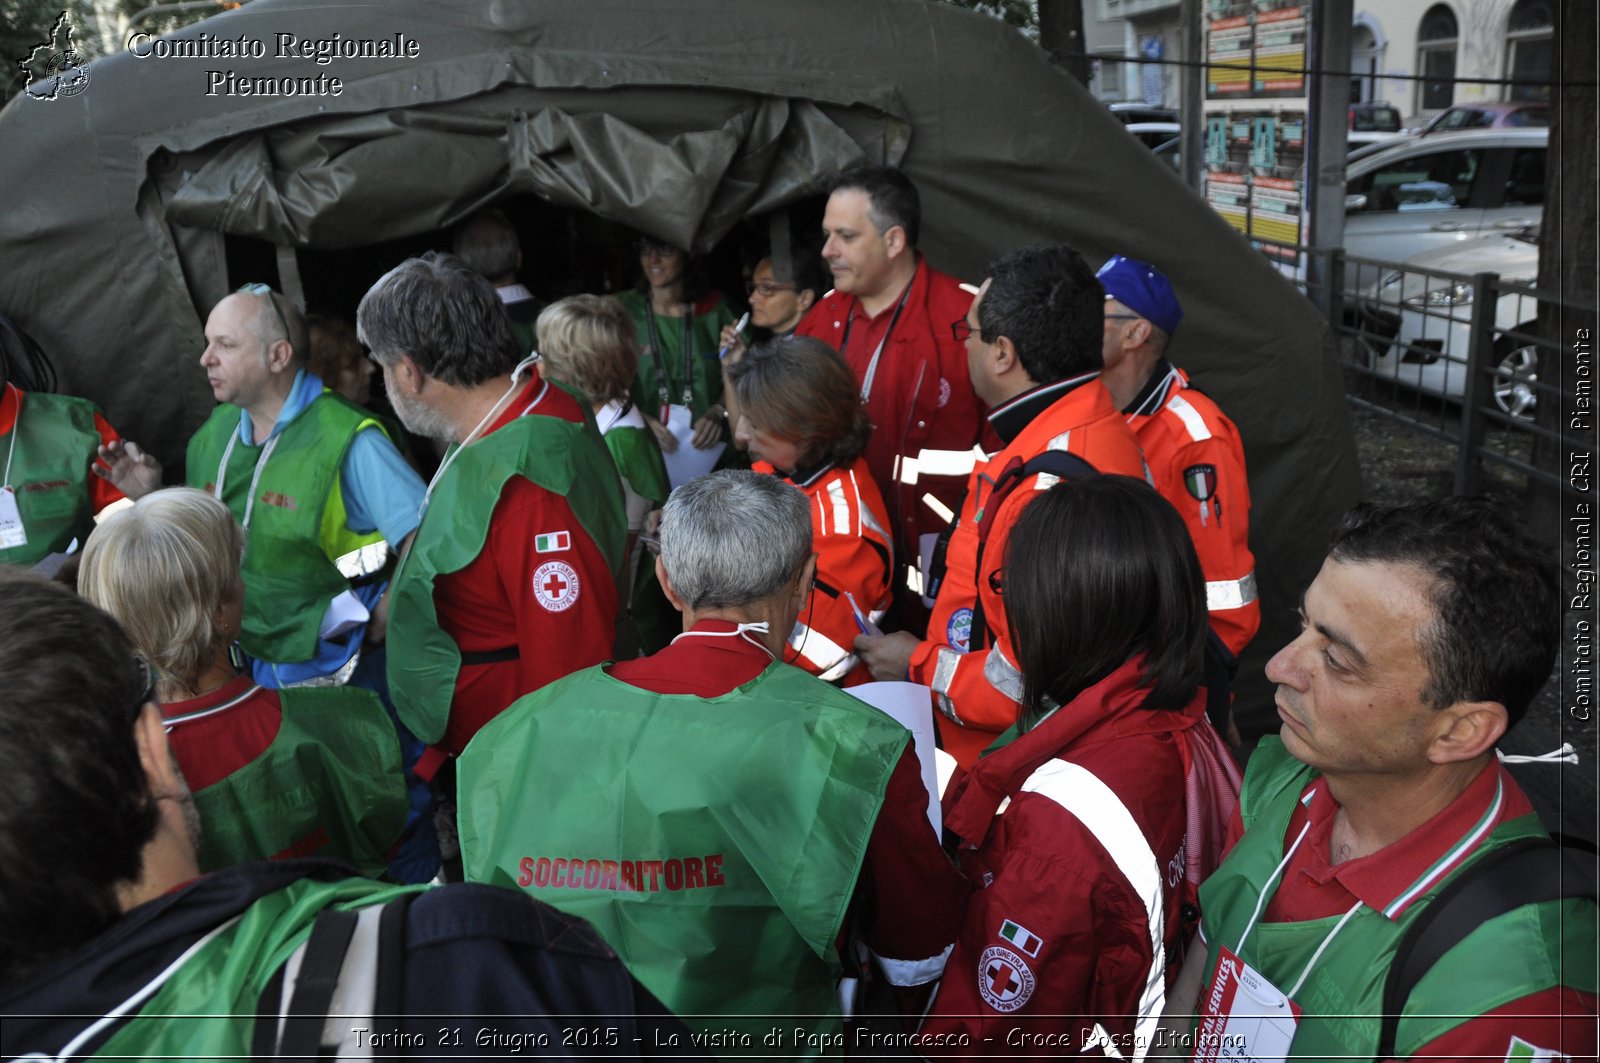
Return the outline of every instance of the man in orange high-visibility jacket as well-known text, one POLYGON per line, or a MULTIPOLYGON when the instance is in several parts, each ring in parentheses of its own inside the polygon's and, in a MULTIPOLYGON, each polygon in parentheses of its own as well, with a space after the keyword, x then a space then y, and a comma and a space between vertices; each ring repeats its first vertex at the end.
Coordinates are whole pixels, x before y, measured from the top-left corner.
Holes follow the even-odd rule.
POLYGON ((1018 250, 996 261, 958 333, 965 333, 969 372, 977 396, 992 407, 988 420, 1006 446, 976 466, 949 537, 936 602, 925 641, 907 633, 858 637, 856 648, 876 679, 908 679, 931 687, 937 700, 943 744, 961 766, 968 767, 995 737, 1015 722, 1021 690, 1003 608, 1003 562, 1009 530, 1035 492, 1059 482, 1055 473, 1006 473, 1051 450, 1074 455, 1100 473, 1147 478, 1137 441, 1100 382, 1102 291, 1089 266, 1069 247, 1018 250))
POLYGON ((1167 278, 1148 264, 1116 255, 1097 274, 1105 290, 1103 383, 1138 438, 1157 490, 1180 512, 1193 540, 1206 581, 1207 606, 1212 627, 1236 657, 1256 634, 1260 621, 1253 557, 1248 542, 1249 494, 1243 450, 1238 430, 1211 399, 1191 384, 1186 374, 1166 360, 1164 351, 1183 314, 1167 278))

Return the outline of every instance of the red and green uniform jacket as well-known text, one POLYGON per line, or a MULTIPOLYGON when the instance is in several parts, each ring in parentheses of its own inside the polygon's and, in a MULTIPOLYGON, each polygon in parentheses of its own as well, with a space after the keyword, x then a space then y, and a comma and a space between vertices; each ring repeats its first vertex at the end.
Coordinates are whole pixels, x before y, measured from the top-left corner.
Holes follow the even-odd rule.
POLYGON ((402 722, 421 740, 458 754, 481 726, 517 698, 560 676, 608 657, 616 624, 616 573, 621 568, 626 532, 621 490, 611 458, 592 421, 569 394, 534 375, 500 420, 480 439, 459 450, 434 485, 428 508, 391 586, 387 668, 391 696, 402 722))
MULTIPOLYGON (((1449 807, 1402 839, 1369 856, 1332 865, 1328 847, 1336 805, 1322 776, 1289 755, 1278 738, 1268 736, 1250 760, 1240 800, 1240 839, 1200 891, 1203 937, 1207 946, 1207 987, 1215 974, 1220 946, 1226 945, 1283 992, 1288 992, 1326 938, 1354 904, 1361 905, 1317 959, 1294 1001, 1303 1009, 1290 1052, 1295 1059, 1372 1058, 1378 1044, 1383 988, 1394 953, 1407 927, 1457 874, 1495 847, 1544 833, 1526 798, 1503 767, 1491 762, 1449 807), (1274 886, 1269 881, 1291 843, 1309 823, 1306 836, 1274 886), (1274 891, 1253 928, 1248 923, 1264 889, 1274 891)), ((1396 1033, 1398 1058, 1519 1058, 1513 1040, 1582 1057, 1594 1055, 1596 910, 1592 901, 1568 900, 1528 906, 1489 921, 1468 935, 1418 983, 1408 999, 1396 1033)))
POLYGON ((242 675, 209 695, 161 706, 175 757, 193 791, 203 827, 199 866, 206 872, 260 858, 330 857, 340 859, 367 876, 382 874, 409 809, 395 728, 375 693, 347 686, 267 690, 242 675))
POLYGON ((98 445, 115 441, 118 437, 93 404, 83 399, 40 392, 25 392, 8 383, 0 391, 0 467, 10 460, 9 484, 13 490, 28 541, 25 545, 0 549, 0 564, 32 565, 51 553, 64 551, 75 537, 82 542, 93 527, 92 516, 102 508, 124 496, 106 481, 90 473, 98 445))
POLYGON ((325 387, 320 396, 265 442, 257 446, 238 442, 240 408, 221 403, 189 442, 186 467, 188 485, 215 493, 219 469, 224 480, 221 499, 248 530, 248 543, 243 565, 245 601, 240 644, 253 658, 275 663, 308 661, 316 654, 319 628, 331 600, 351 586, 339 563, 385 541, 379 531, 363 534, 349 530, 339 473, 344 457, 358 431, 382 425, 369 413, 325 387))
POLYGON ((974 468, 946 553, 946 568, 924 642, 912 653, 908 678, 932 688, 940 714, 939 725, 945 748, 963 768, 971 766, 985 747, 1016 721, 1022 688, 1000 595, 994 589, 993 576, 1002 568, 1011 529, 1035 494, 1056 484, 1056 477, 1044 473, 1021 480, 991 513, 990 489, 1012 462, 1022 464, 1048 450, 1064 451, 1085 459, 1099 473, 1146 478, 1140 447, 1095 374, 1047 384, 1018 396, 996 408, 988 417, 1007 446, 974 468), (988 527, 979 570, 980 527, 988 527), (974 617, 980 597, 983 604, 981 630, 974 617))
POLYGON ((641 983, 690 1024, 746 1031, 757 1039, 772 1028, 773 1013, 820 1036, 841 1029, 835 986, 843 973, 836 946, 890 778, 910 735, 885 715, 789 666, 772 661, 756 678, 718 697, 660 694, 625 683, 598 667, 582 671, 521 700, 482 730, 458 763, 463 868, 469 879, 517 888, 592 923, 641 983))

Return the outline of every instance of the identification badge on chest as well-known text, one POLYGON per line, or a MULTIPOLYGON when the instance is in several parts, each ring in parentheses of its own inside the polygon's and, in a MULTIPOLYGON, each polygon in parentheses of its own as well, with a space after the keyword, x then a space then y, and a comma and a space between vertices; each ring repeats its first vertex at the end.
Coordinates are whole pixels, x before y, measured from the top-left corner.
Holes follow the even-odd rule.
POLYGON ((0 548, 9 549, 27 545, 27 536, 22 521, 14 489, 8 486, 0 489, 0 548))
POLYGON ((1200 1019, 1196 1032, 1193 1060, 1273 1061, 1287 1059, 1302 1010, 1295 1002, 1226 946, 1222 946, 1212 977, 1200 999, 1200 1019))

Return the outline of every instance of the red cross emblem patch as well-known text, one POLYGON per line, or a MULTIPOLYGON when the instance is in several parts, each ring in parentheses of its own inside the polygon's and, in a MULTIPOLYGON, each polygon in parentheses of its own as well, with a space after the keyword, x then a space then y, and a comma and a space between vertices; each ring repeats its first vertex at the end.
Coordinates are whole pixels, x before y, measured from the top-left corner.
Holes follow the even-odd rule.
POLYGON ((558 561, 548 561, 537 568, 532 579, 532 590, 537 603, 549 612, 563 612, 578 601, 580 591, 580 580, 576 570, 566 563, 558 561))
POLYGON ((1021 956, 1006 947, 994 946, 984 950, 978 964, 978 986, 980 995, 989 1006, 999 1012, 1010 1012, 1021 1008, 1031 996, 1035 986, 1035 978, 1021 956))

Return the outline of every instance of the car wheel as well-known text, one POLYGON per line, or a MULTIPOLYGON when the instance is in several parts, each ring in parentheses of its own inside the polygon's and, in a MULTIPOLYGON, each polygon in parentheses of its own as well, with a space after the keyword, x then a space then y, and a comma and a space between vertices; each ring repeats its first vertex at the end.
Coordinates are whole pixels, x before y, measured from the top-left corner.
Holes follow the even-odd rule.
MULTIPOLYGON (((1493 397, 1500 410, 1519 420, 1532 421, 1537 400, 1537 394, 1534 387, 1537 377, 1539 347, 1533 343, 1523 343, 1507 338, 1500 341, 1495 350, 1497 361, 1493 381, 1493 397)), ((1515 331, 1525 333, 1533 331, 1534 322, 1516 326, 1515 331)))

